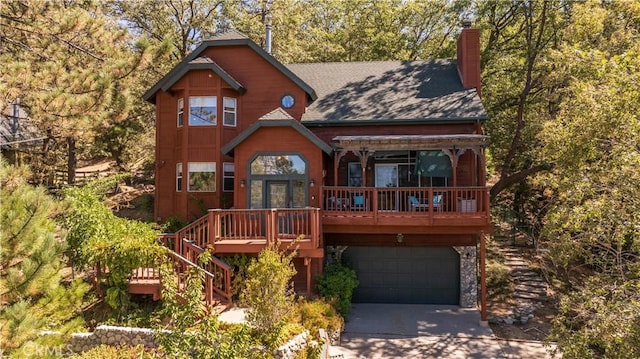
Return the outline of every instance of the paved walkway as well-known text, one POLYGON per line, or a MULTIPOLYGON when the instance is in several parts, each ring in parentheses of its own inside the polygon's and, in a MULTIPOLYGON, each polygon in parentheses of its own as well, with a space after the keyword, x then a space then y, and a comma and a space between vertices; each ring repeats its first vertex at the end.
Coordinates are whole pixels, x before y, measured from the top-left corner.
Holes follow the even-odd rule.
POLYGON ((331 348, 332 358, 366 358, 550 358, 543 343, 536 342, 506 341, 496 339, 490 329, 479 325, 479 314, 477 310, 465 309, 453 306, 381 304, 354 304, 341 339, 341 346, 331 348))

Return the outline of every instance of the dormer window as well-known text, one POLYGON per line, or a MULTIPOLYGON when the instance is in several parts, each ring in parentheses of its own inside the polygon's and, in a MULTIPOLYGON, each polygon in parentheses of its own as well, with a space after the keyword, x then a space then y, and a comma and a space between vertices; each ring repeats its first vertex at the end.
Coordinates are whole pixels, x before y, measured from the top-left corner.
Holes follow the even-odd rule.
POLYGON ((237 122, 237 99, 235 98, 223 97, 224 121, 224 126, 235 127, 237 122))
POLYGON ((184 106, 184 100, 183 98, 179 98, 177 102, 177 125, 178 127, 182 127, 183 126, 184 106))
POLYGON ((217 100, 216 96, 196 96, 192 97, 189 97, 189 126, 211 126, 216 125, 217 115, 217 106, 216 102, 217 100))

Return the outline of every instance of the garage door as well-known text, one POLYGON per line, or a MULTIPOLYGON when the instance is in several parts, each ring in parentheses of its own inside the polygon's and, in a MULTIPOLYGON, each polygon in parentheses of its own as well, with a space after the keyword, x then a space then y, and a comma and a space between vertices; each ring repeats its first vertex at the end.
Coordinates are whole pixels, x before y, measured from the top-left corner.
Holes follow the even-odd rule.
POLYGON ((459 255, 452 247, 359 247, 351 246, 343 254, 344 260, 354 268, 358 277, 359 285, 354 291, 352 302, 369 303, 441 304, 459 304, 459 255))

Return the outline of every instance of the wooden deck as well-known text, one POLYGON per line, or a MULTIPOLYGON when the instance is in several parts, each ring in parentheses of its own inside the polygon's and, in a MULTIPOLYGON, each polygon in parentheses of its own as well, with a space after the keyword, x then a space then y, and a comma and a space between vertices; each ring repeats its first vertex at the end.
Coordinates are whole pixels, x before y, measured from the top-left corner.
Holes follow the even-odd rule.
POLYGON ((472 234, 491 230, 488 190, 484 187, 405 188, 324 187, 324 196, 322 217, 324 233, 371 233, 392 232, 433 234, 466 233, 472 234))

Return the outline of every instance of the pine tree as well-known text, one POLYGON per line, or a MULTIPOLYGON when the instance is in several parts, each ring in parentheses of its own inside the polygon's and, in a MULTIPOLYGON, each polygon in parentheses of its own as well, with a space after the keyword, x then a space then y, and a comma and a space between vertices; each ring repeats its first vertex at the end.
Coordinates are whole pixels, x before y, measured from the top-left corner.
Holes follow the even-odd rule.
POLYGON ((96 135, 126 120, 141 120, 131 113, 140 114, 139 108, 145 106, 140 96, 142 90, 139 86, 140 70, 153 62, 148 42, 143 39, 134 41, 125 27, 103 14, 98 3, 90 1, 56 1, 24 0, 6 2, 0 8, 0 25, 2 29, 0 53, 0 81, 3 87, 0 105, 18 98, 42 134, 48 137, 49 147, 45 145, 42 150, 43 166, 48 167, 62 164, 58 157, 67 159, 69 183, 73 183, 78 154, 83 150, 90 151, 96 135), (56 156, 52 149, 55 142, 66 148, 66 155, 56 156))
POLYGON ((40 330, 51 328, 52 323, 57 329, 74 316, 73 308, 77 306, 87 287, 77 284, 68 290, 61 286, 61 269, 63 265, 61 259, 65 246, 64 239, 57 234, 56 225, 52 217, 56 214, 56 204, 43 188, 33 187, 26 182, 27 174, 26 169, 9 166, 0 157, 0 321, 2 342, 0 349, 10 351, 37 337, 40 330))

